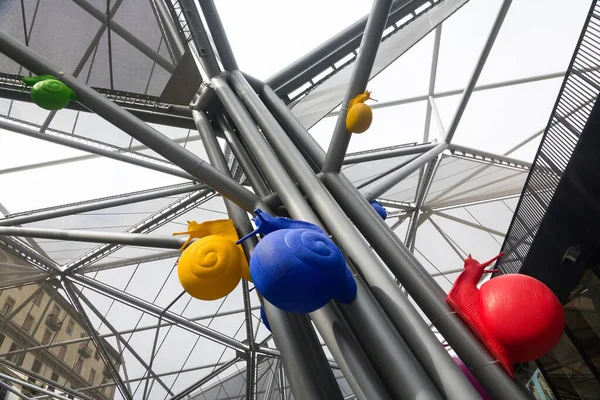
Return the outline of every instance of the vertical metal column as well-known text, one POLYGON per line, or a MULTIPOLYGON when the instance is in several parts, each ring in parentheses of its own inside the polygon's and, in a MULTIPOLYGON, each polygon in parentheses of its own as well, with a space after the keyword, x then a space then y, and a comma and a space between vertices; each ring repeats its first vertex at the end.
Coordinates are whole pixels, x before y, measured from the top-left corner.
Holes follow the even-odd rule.
POLYGON ((341 107, 333 134, 325 160, 322 168, 323 172, 339 172, 352 135, 346 129, 346 118, 348 111, 348 104, 352 98, 365 91, 385 27, 392 3, 392 0, 375 0, 366 25, 365 31, 346 91, 346 95, 341 107))
MULTIPOLYGON (((233 91, 223 77, 215 77, 211 81, 218 96, 244 138, 270 183, 279 195, 293 218, 302 220, 321 225, 319 220, 281 164, 258 129, 255 123, 233 91)), ((360 399, 387 399, 389 396, 353 334, 332 302, 321 309, 311 313, 311 317, 335 358, 352 388, 360 399)))
MULTIPOLYGON (((312 329, 306 316, 299 316, 286 313, 271 305, 264 298, 262 302, 274 334, 274 339, 282 355, 283 362, 295 396, 298 400, 307 399, 340 399, 342 395, 316 335, 312 329)), ((201 112, 193 111, 193 117, 210 161, 215 167, 223 172, 228 173, 227 163, 220 148, 207 116, 201 112)), ((233 203, 225 200, 228 215, 233 222, 240 237, 245 236, 254 230, 245 211, 238 207, 233 203)), ((248 260, 257 243, 256 237, 252 237, 242 243, 248 260)), ((248 392, 255 390, 247 388, 247 398, 252 399, 248 392)), ((247 386, 253 386, 253 382, 247 379, 247 386)))
MULTIPOLYGON (((400 333, 437 387, 448 398, 475 399, 479 397, 470 384, 417 312, 387 273, 385 266, 381 264, 379 260, 369 261, 371 249, 357 255, 362 258, 356 260, 361 271, 375 296, 396 328, 400 333)), ((295 138, 297 142, 306 145, 305 151, 318 165, 322 165, 325 158, 325 153, 308 132, 268 85, 264 85, 263 97, 278 118, 288 129, 287 133, 295 138)), ((325 174, 324 184, 331 190, 330 185, 331 176, 337 177, 339 174, 325 174)), ((378 223, 387 226, 378 215, 378 223)), ((375 212, 369 204, 368 209, 375 212)), ((331 193, 337 198, 337 193, 331 193)), ((346 219, 345 215, 339 219, 346 219)))

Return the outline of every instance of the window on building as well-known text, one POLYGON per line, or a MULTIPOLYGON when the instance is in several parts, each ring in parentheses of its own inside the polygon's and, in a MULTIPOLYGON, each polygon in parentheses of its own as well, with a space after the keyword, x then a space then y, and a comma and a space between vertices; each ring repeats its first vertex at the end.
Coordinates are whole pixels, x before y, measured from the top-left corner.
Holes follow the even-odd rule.
POLYGON ((66 331, 66 333, 70 336, 72 336, 74 328, 75 323, 74 323, 73 319, 70 319, 67 326, 66 331))
POLYGON ((22 328, 25 332, 29 333, 32 327, 34 321, 34 317, 32 315, 28 314, 23 324, 22 328))
POLYGON ((39 292, 34 301, 35 306, 40 306, 44 296, 44 294, 43 292, 39 292))
MULTIPOLYGON (((19 359, 19 357, 21 353, 13 353, 15 354, 11 354, 6 357, 7 360, 13 362, 13 363, 17 363, 19 359)), ((12 343, 11 348, 10 346, 9 352, 20 350, 19 346, 15 343, 12 343)))
POLYGON ((60 347, 59 352, 59 358, 64 361, 66 354, 67 348, 68 347, 63 345, 63 346, 60 347))
POLYGON ((15 300, 10 297, 9 296, 6 300, 4 305, 2 309, 2 313, 6 315, 10 314, 12 312, 15 302, 15 300))
POLYGON ((35 373, 40 373, 40 372, 42 365, 41 361, 40 361, 36 358, 33 363, 32 366, 31 370, 35 373))
POLYGON ((56 304, 55 303, 52 310, 52 314, 57 318, 59 317, 61 312, 61 308, 56 304))
POLYGON ((55 372, 53 371, 51 376, 51 380, 55 382, 58 382, 59 379, 59 375, 55 372))
POLYGON ((90 384, 93 384, 94 382, 96 373, 95 369, 92 368, 90 372, 89 381, 90 384))
POLYGON ((74 370, 75 373, 80 374, 83 366, 83 359, 81 358, 79 358, 75 365, 74 370))
POLYGON ((98 349, 96 349, 94 356, 94 357, 96 361, 100 360, 100 354, 98 349))
POLYGON ((52 331, 51 331, 48 329, 46 329, 43 336, 42 340, 42 344, 44 344, 45 345, 50 343, 52 335, 52 331))

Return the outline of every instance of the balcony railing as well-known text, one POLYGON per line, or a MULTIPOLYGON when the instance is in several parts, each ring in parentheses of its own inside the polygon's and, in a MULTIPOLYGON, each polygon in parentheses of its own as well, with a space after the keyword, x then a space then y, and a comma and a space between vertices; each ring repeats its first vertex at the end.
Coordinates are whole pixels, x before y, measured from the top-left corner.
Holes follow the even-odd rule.
POLYGON ((87 343, 83 343, 79 345, 78 353, 84 358, 90 358, 92 354, 92 349, 87 343))
POLYGON ((54 331, 58 331, 61 329, 62 325, 62 321, 59 321, 58 316, 54 314, 48 314, 45 322, 48 327, 52 330, 54 331))

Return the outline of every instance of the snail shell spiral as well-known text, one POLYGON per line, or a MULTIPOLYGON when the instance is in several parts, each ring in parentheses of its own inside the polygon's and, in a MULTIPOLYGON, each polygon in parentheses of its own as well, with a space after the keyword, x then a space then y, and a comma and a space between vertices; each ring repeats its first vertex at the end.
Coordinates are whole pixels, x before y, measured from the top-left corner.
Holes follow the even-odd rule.
POLYGON ((31 90, 31 96, 34 103, 38 105, 38 106, 47 110, 59 110, 66 107, 73 96, 74 92, 62 82, 54 79, 48 79, 36 83, 31 90))
POLYGON ((211 235, 197 240, 184 251, 179 260, 178 267, 178 277, 183 288, 193 297, 203 300, 215 300, 225 296, 235 289, 242 277, 243 271, 243 253, 233 241, 215 235, 211 235))
POLYGON ((250 263, 250 272, 253 281, 259 292, 270 302, 277 307, 289 312, 302 313, 309 313, 322 307, 334 298, 342 297, 349 301, 353 300, 352 290, 356 291, 355 281, 347 279, 349 272, 342 254, 335 244, 325 235, 314 230, 304 229, 284 229, 270 233, 260 241, 253 254, 250 263))

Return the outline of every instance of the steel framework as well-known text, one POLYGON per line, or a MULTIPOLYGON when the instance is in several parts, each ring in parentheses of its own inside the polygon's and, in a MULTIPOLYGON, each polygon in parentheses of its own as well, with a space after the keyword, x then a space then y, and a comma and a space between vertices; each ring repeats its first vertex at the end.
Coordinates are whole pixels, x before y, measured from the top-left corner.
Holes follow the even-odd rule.
MULTIPOLYGON (((449 209, 518 196, 521 188, 498 190, 491 195, 473 196, 460 186, 488 171, 508 172, 481 186, 495 186, 526 175, 532 165, 509 156, 543 133, 537 131, 501 156, 452 143, 473 92, 565 76, 563 72, 484 85, 476 85, 512 2, 504 0, 466 86, 461 91, 435 91, 443 22, 468 1, 460 0, 374 0, 371 13, 264 82, 241 72, 213 0, 152 0, 152 9, 160 27, 161 42, 157 50, 113 19, 124 2, 117 1, 103 12, 84 0, 72 1, 101 24, 96 35, 71 74, 30 47, 24 11, 25 42, 0 29, 0 51, 29 72, 57 76, 78 94, 78 103, 70 106, 74 111, 95 113, 132 137, 128 147, 90 138, 51 127, 57 113, 51 112, 41 124, 1 115, 0 129, 88 153, 84 155, 0 170, 0 175, 104 157, 187 180, 182 184, 12 214, 0 206, 0 251, 15 257, 10 264, 0 259, 1 288, 43 281, 58 283, 82 318, 84 326, 108 368, 112 381, 77 389, 64 386, 65 393, 86 398, 86 392, 115 385, 124 399, 152 399, 155 386, 164 389, 165 398, 189 398, 235 368, 245 374, 243 391, 227 398, 258 399, 259 387, 266 399, 286 398, 288 384, 295 399, 480 399, 478 394, 441 344, 438 334, 452 347, 494 399, 528 399, 519 385, 508 376, 444 300, 445 294, 436 278, 458 273, 457 269, 431 273, 414 254, 418 227, 428 221, 460 259, 466 254, 440 227, 445 219, 501 238, 505 232, 450 214, 449 209), (284 313, 260 297, 274 334, 258 339, 261 320, 254 313, 259 307, 247 282, 240 289, 244 308, 191 317, 176 309, 184 292, 164 306, 123 289, 104 283, 97 274, 164 260, 176 261, 183 239, 152 233, 221 195, 226 211, 241 237, 253 230, 249 217, 257 209, 315 223, 327 231, 343 251, 359 285, 357 299, 347 306, 332 302, 309 316, 284 313), (423 142, 346 155, 351 138, 344 127, 348 104, 381 69, 374 66, 382 45, 393 38, 402 42, 402 54, 433 30, 434 40, 428 91, 422 96, 377 104, 374 109, 420 101, 427 102, 423 142), (116 36, 148 58, 155 65, 174 75, 185 52, 191 54, 204 80, 187 106, 160 103, 157 97, 91 86, 79 76, 105 34, 116 36), (176 327, 208 341, 236 354, 228 360, 166 372, 155 369, 161 332, 176 327), (344 69, 352 69, 345 85, 345 95, 319 117, 337 117, 330 146, 325 152, 292 110, 344 69), (169 201, 123 232, 54 227, 61 219, 123 209, 158 200, 169 201), (98 295, 154 317, 157 323, 119 330, 89 297, 98 295), (39 246, 37 239, 98 244, 61 265, 39 246), (104 338, 113 338, 122 353, 138 361, 145 372, 138 377, 129 377, 126 367, 121 373, 110 361, 104 338), (475 165, 451 185, 434 192, 432 188, 448 158, 475 165), (243 315, 244 340, 202 322, 231 315, 243 315), (138 354, 127 335, 154 330, 150 359, 138 354), (450 95, 460 95, 459 105, 448 126, 443 125, 436 101, 450 95), (196 382, 176 391, 164 377, 211 368, 196 382), (100 262, 121 250, 134 247, 166 250, 100 262), (188 129, 186 136, 170 137, 145 122, 157 122, 188 129), (352 182, 352 167, 382 163, 379 172, 352 182), (389 223, 383 222, 368 203, 374 199, 390 209, 389 223), (204 160, 185 146, 200 140, 209 160, 204 160), (414 179, 410 199, 395 195, 408 180, 414 179), (340 370, 351 393, 344 392, 334 371, 340 370), (408 221, 404 242, 394 232, 404 222, 408 221), (262 360, 273 359, 268 372, 258 373, 262 360), (110 332, 97 332, 96 319, 110 332), (168 51, 160 51, 163 41, 168 51)), ((19 75, 1 73, 0 87, 5 98, 27 101, 17 90, 19 75)), ((1 358, 89 341, 85 337, 0 353, 1 358)), ((63 400, 64 396, 38 388, 17 376, 0 374, 0 378, 63 400)), ((0 328, 33 300, 44 284, 0 323, 0 328)), ((594 97, 566 112, 565 119, 587 107, 594 97)), ((257 239, 244 242, 245 255, 250 259, 257 239)), ((35 377, 18 366, 6 362, 6 366, 35 377)), ((580 75, 598 69, 587 65, 580 75)))

